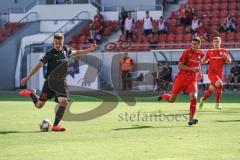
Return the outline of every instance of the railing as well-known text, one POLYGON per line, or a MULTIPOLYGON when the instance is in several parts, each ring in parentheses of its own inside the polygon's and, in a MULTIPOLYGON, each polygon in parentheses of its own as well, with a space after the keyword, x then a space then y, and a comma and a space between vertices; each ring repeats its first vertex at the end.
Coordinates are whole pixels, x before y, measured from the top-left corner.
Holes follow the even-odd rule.
MULTIPOLYGON (((163 6, 160 4, 156 4, 158 5, 141 5, 133 6, 129 6, 127 7, 131 9, 129 10, 133 10, 133 9, 130 8, 134 8, 134 10, 135 11, 142 11, 151 10, 155 10, 159 11, 163 10, 163 6)), ((115 5, 113 6, 103 6, 102 9, 104 11, 119 11, 124 7, 119 5, 115 5)), ((126 9, 128 10, 130 9, 126 9)))
POLYGON ((78 21, 82 22, 81 21, 85 19, 83 18, 78 18, 83 14, 87 14, 87 18, 84 20, 88 20, 90 19, 89 12, 87 11, 82 11, 80 12, 70 20, 66 23, 60 28, 56 31, 53 33, 42 42, 43 45, 44 43, 55 35, 55 33, 60 32, 65 32, 66 28, 67 30, 68 25, 72 24, 74 21, 78 21))
MULTIPOLYGON (((29 13, 17 22, 15 23, 18 24, 22 24, 22 28, 23 27, 27 24, 24 24, 30 21, 37 21, 39 19, 38 14, 37 12, 31 12, 29 13), (31 16, 35 16, 33 18, 34 18, 34 20, 30 20, 30 18, 32 18, 31 16)), ((13 25, 8 28, 6 28, 6 31, 8 34, 7 38, 3 40, 1 43, 7 39, 8 39, 8 37, 12 36, 16 31, 14 30, 16 29, 20 26, 18 25, 13 25)))

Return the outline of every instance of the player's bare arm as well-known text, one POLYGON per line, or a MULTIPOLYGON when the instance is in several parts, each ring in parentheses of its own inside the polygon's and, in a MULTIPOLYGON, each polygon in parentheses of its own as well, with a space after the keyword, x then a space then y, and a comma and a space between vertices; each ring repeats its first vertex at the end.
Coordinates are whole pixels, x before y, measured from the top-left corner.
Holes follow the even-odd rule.
POLYGON ((31 77, 33 75, 42 67, 44 66, 44 63, 40 61, 32 68, 32 69, 28 74, 28 75, 21 80, 21 85, 24 86, 25 86, 27 82, 31 77))
POLYGON ((89 48, 82 50, 80 50, 72 51, 71 57, 72 56, 78 57, 83 56, 89 53, 90 52, 94 51, 96 48, 96 44, 92 44, 89 48))
POLYGON ((185 66, 183 62, 179 62, 178 67, 179 69, 183 70, 187 70, 192 71, 197 73, 197 71, 198 73, 200 69, 198 68, 200 67, 188 67, 186 64, 185 66))
POLYGON ((206 64, 209 63, 209 59, 208 61, 206 57, 207 54, 205 54, 202 60, 202 64, 206 64))
POLYGON ((225 60, 227 64, 231 64, 231 57, 229 56, 225 53, 224 52, 223 57, 225 60))

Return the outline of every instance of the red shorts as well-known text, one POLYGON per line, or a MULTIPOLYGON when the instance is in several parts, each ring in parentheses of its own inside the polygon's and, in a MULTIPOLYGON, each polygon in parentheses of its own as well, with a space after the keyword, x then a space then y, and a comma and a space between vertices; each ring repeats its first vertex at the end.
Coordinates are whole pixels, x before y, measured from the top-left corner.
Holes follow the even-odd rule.
POLYGON ((178 94, 182 91, 184 91, 186 93, 196 93, 198 91, 197 84, 197 80, 189 78, 186 78, 181 76, 177 76, 173 85, 173 88, 171 93, 174 94, 178 94))
POLYGON ((221 81, 222 77, 222 74, 218 74, 210 72, 208 73, 208 77, 212 85, 213 84, 214 85, 216 81, 219 81, 217 80, 221 81))

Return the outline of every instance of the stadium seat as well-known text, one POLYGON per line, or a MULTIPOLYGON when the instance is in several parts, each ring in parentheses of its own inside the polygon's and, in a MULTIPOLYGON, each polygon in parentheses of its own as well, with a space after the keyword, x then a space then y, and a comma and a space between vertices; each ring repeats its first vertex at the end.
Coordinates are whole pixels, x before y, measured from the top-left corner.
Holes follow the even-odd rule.
POLYGON ((112 31, 111 32, 111 27, 109 26, 110 27, 106 27, 103 32, 103 35, 106 36, 110 36, 112 31))
POLYGON ((216 4, 212 5, 212 10, 214 11, 218 11, 219 10, 219 6, 217 2, 216 4))
POLYGON ((188 34, 185 34, 184 39, 185 42, 190 42, 192 40, 192 36, 189 32, 188 34))
MULTIPOLYGON (((231 11, 235 11, 237 7, 236 8, 237 4, 234 2, 230 2, 228 6, 228 9, 231 11)), ((239 3, 239 2, 238 1, 238 3, 239 3)))
POLYGON ((211 9, 211 4, 207 4, 203 6, 204 11, 210 11, 211 9))
POLYGON ((220 10, 221 12, 225 10, 227 10, 228 6, 228 3, 222 3, 220 6, 220 10))
POLYGON ((171 33, 169 34, 168 34, 167 38, 167 42, 172 43, 170 42, 175 42, 175 34, 171 33))
POLYGON ((183 34, 177 34, 176 37, 176 42, 182 42, 183 40, 183 34))
POLYGON ((160 34, 159 37, 159 42, 165 42, 167 38, 167 35, 165 34, 160 34))

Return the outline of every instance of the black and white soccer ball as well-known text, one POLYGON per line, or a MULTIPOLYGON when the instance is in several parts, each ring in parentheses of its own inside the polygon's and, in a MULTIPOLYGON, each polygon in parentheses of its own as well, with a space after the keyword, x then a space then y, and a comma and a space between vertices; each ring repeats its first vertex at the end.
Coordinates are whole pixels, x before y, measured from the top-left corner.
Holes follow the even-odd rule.
POLYGON ((39 124, 40 128, 40 131, 45 132, 47 132, 51 130, 52 126, 52 125, 51 121, 50 121, 46 119, 42 120, 43 121, 39 124))

